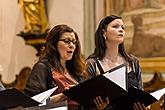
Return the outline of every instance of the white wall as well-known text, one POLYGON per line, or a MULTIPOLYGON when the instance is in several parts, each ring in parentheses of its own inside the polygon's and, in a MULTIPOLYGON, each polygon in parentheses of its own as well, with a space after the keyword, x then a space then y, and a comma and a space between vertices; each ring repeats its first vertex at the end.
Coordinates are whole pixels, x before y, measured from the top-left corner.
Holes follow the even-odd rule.
POLYGON ((96 30, 98 26, 100 21, 101 21, 104 16, 105 18, 104 11, 104 0, 96 0, 96 30))
POLYGON ((21 69, 26 66, 30 66, 31 67, 36 58, 35 56, 36 52, 36 51, 33 47, 29 46, 26 46, 24 40, 20 37, 16 36, 19 32, 23 30, 23 17, 17 3, 17 0, 1 0, 0 3, 0 64, 1 70, 0 68, 0 73, 2 76, 2 80, 5 82, 10 82, 14 80, 15 76, 15 74, 18 74, 21 69))
MULTIPOLYGON (((62 24, 63 23, 68 25, 74 29, 78 34, 80 38, 81 44, 84 44, 82 43, 83 41, 83 21, 84 17, 83 19, 84 14, 83 16, 84 11, 83 6, 83 0, 50 0, 46 1, 48 2, 48 13, 50 26, 51 28, 58 24, 62 24)), ((83 49, 83 46, 82 47, 83 49)))

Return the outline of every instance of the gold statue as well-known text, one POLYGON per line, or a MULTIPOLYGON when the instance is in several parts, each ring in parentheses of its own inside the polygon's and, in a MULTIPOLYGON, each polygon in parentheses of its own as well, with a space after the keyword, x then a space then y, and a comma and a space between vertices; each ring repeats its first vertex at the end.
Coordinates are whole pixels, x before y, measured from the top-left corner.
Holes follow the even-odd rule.
POLYGON ((18 0, 18 3, 21 8, 23 11, 24 18, 25 22, 24 32, 27 33, 25 32, 36 33, 43 33, 47 31, 47 24, 48 26, 47 17, 45 11, 44 0, 18 0))

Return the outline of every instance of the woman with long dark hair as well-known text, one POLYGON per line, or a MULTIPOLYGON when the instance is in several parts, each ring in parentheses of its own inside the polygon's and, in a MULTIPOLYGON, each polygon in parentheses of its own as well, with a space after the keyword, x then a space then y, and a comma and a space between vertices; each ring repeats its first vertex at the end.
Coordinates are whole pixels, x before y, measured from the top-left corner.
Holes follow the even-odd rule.
MULTIPOLYGON (((142 89, 142 85, 141 70, 137 58, 132 55, 129 55, 126 51, 124 47, 124 38, 125 34, 124 25, 122 18, 118 16, 112 15, 106 17, 101 20, 95 33, 95 48, 94 53, 87 58, 87 71, 91 76, 92 77, 108 72, 108 71, 126 63, 127 67, 128 84, 128 88, 132 86, 142 89)), ((135 110, 145 110, 144 104, 135 103, 133 107, 134 109, 135 110)), ((108 107, 105 109, 112 110, 120 110, 124 108, 122 108, 114 104, 114 105, 110 103, 108 107)), ((98 97, 98 100, 95 100, 96 105, 101 108, 104 108, 107 101, 105 101, 105 103, 102 107, 100 103, 101 97, 98 97)))

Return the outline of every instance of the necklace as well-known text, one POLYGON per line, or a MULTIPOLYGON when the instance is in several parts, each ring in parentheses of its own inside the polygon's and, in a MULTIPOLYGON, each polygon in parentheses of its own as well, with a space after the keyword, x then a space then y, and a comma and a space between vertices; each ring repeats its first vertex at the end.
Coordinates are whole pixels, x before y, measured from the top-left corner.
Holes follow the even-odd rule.
POLYGON ((105 56, 101 62, 102 66, 103 67, 105 71, 111 69, 120 65, 124 63, 125 63, 125 59, 121 56, 119 55, 118 54, 116 58, 112 60, 111 58, 106 57, 105 56))
POLYGON ((117 57, 113 59, 113 58, 108 57, 104 57, 103 60, 103 62, 113 63, 117 63, 121 62, 123 58, 119 55, 117 55, 117 57))

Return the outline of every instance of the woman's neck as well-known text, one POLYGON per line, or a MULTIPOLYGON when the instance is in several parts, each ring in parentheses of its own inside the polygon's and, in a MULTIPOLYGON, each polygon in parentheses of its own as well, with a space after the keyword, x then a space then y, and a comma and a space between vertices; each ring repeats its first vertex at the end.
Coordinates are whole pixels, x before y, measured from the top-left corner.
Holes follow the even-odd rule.
POLYGON ((60 60, 61 66, 62 66, 65 71, 66 69, 66 60, 61 60, 63 59, 60 60))
POLYGON ((103 59, 108 59, 112 61, 112 62, 116 62, 118 57, 119 57, 118 46, 111 46, 107 47, 107 50, 105 51, 105 55, 103 59))
POLYGON ((119 54, 118 50, 118 46, 111 46, 113 47, 110 46, 108 47, 107 48, 107 49, 105 53, 105 55, 102 60, 100 60, 101 65, 104 71, 107 71, 120 65, 125 63, 126 62, 124 58, 119 54))

